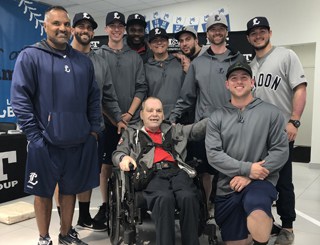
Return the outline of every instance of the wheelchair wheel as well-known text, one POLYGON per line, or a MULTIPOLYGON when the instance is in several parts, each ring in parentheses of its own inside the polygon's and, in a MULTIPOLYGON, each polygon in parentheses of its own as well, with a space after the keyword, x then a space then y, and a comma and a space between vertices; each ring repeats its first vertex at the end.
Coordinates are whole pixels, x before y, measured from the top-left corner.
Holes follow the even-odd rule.
POLYGON ((109 213, 110 221, 110 233, 109 235, 111 244, 114 245, 118 245, 122 242, 120 240, 119 242, 120 234, 120 225, 121 213, 120 215, 121 209, 121 190, 120 177, 119 172, 114 171, 109 181, 108 187, 109 199, 110 215, 109 213))

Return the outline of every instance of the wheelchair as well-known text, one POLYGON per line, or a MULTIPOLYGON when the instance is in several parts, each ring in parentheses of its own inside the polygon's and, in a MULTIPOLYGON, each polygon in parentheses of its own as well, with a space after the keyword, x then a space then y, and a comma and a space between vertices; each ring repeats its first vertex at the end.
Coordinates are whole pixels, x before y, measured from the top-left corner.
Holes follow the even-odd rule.
MULTIPOLYGON (((128 244, 129 245, 137 244, 137 226, 143 224, 143 219, 147 217, 147 204, 143 197, 142 191, 136 191, 134 188, 131 180, 132 176, 132 172, 124 172, 114 166, 112 175, 108 182, 108 202, 109 208, 108 233, 112 245, 128 244)), ((208 245, 218 245, 218 240, 216 234, 216 225, 207 223, 209 217, 206 203, 206 199, 203 187, 202 182, 198 176, 195 176, 194 182, 199 192, 200 197, 200 211, 198 235, 204 235, 208 236, 208 245)), ((176 216, 178 217, 180 211, 176 210, 176 216)))

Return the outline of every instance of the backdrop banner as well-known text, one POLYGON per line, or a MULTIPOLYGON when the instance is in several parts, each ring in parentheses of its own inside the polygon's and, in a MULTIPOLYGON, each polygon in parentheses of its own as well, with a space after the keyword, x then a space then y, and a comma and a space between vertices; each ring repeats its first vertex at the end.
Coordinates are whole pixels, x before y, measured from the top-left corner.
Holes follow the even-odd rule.
POLYGON ((24 46, 33 44, 38 41, 44 38, 45 33, 42 25, 45 11, 48 7, 48 5, 41 4, 30 0, 0 0, 0 14, 1 18, 0 27, 1 32, 0 39, 0 121, 9 122, 15 122, 16 120, 10 102, 10 90, 13 70, 16 59, 18 55, 24 46))
MULTIPOLYGON (((228 36, 227 45, 229 45, 232 49, 236 51, 240 51, 245 57, 248 62, 249 62, 253 59, 254 55, 254 51, 250 44, 249 44, 247 40, 246 31, 240 31, 234 32, 230 31, 232 32, 228 32, 228 36)), ((179 42, 174 37, 174 33, 169 33, 169 45, 168 50, 172 53, 176 52, 180 52, 179 42)), ((91 45, 92 49, 97 49, 102 46, 102 45, 107 44, 108 38, 107 36, 96 36, 92 42, 91 41, 91 45)), ((198 35, 199 42, 202 46, 203 45, 209 44, 206 37, 206 33, 201 31, 198 35)), ((146 36, 146 40, 148 39, 146 36)))

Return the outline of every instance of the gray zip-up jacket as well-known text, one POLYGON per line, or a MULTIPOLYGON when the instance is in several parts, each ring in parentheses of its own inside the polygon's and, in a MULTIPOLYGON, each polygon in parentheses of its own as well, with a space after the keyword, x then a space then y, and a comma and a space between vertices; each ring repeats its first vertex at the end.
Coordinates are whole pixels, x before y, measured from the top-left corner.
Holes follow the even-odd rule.
MULTIPOLYGON (((143 64, 142 60, 138 54, 134 51, 130 49, 127 45, 124 45, 122 50, 117 52, 113 51, 109 46, 104 45, 95 52, 99 55, 107 62, 110 68, 112 79, 113 84, 118 98, 118 102, 122 113, 126 113, 130 107, 134 97, 141 99, 141 101, 145 98, 147 91, 147 85, 145 81, 145 76, 143 64)), ((133 123, 139 120, 139 109, 137 109, 131 121, 133 123)))
MULTIPOLYGON (((172 141, 173 141, 176 154, 175 159, 180 166, 185 166, 184 160, 185 160, 187 154, 186 149, 187 141, 199 141, 204 139, 206 130, 207 120, 209 119, 204 119, 197 123, 185 126, 180 124, 172 125, 169 123, 163 122, 161 125, 161 131, 163 136, 163 140, 168 136, 168 132, 171 132, 172 141), (171 127, 173 129, 170 131, 171 127)), ((116 149, 113 153, 113 157, 112 159, 115 166, 118 166, 120 162, 120 157, 124 155, 128 155, 136 160, 138 156, 141 151, 141 147, 140 143, 138 139, 138 132, 141 131, 146 134, 148 139, 152 142, 152 140, 149 136, 144 127, 142 121, 137 124, 128 126, 127 130, 123 133, 120 141, 116 149)), ((144 162, 149 169, 153 166, 154 152, 155 146, 152 149, 142 156, 140 162, 144 162)))
POLYGON ((209 164, 220 172, 217 187, 217 195, 226 195, 233 192, 229 185, 232 178, 236 176, 244 176, 249 177, 252 163, 265 160, 263 166, 269 170, 270 172, 266 180, 270 182, 275 186, 278 179, 280 170, 288 159, 288 142, 287 135, 284 129, 285 122, 281 111, 276 107, 258 98, 256 98, 241 111, 230 103, 226 104, 224 107, 217 110, 211 115, 208 122, 205 142, 208 160, 209 164))
MULTIPOLYGON (((106 111, 106 113, 112 117, 116 122, 120 122, 122 113, 118 103, 118 99, 112 81, 111 72, 109 67, 102 57, 97 54, 92 50, 88 54, 88 56, 91 60, 94 66, 95 76, 98 86, 100 90, 100 99, 102 102, 102 109, 106 111)), ((104 122, 103 119, 101 125, 104 129, 104 122)))
POLYGON ((219 61, 216 55, 209 54, 208 51, 193 60, 186 75, 179 98, 175 107, 170 116, 170 121, 175 123, 180 116, 194 105, 195 105, 195 121, 198 121, 209 116, 213 111, 222 106, 230 100, 230 94, 225 85, 227 69, 234 63, 238 61, 244 61, 243 55, 237 52, 230 51, 229 55, 223 61, 219 61))
POLYGON ((165 117, 165 119, 169 119, 171 111, 175 106, 178 99, 185 76, 181 64, 174 56, 170 54, 166 60, 162 61, 157 61, 153 58, 149 58, 148 62, 145 65, 145 69, 146 79, 148 86, 148 96, 153 96, 157 97, 162 101, 165 117))

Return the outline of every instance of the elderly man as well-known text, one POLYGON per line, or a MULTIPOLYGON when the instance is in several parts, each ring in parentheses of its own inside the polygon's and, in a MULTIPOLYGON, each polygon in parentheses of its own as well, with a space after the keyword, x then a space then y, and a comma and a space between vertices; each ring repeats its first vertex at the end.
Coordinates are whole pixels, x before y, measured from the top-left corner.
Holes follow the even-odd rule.
POLYGON ((148 97, 142 104, 142 109, 140 115, 142 123, 132 126, 128 126, 127 130, 124 132, 116 150, 113 155, 113 162, 124 171, 129 171, 129 164, 132 163, 136 168, 137 164, 146 164, 147 168, 155 168, 155 174, 147 186, 143 193, 148 205, 148 209, 152 211, 152 217, 155 223, 156 229, 156 244, 159 245, 175 244, 175 224, 174 220, 176 205, 180 211, 180 221, 182 244, 187 245, 195 245, 199 244, 198 235, 199 201, 196 187, 186 171, 179 167, 188 167, 184 162, 186 154, 186 146, 187 140, 199 140, 204 138, 206 125, 206 120, 200 121, 198 124, 183 126, 179 124, 173 125, 163 122, 164 118, 164 114, 161 101, 157 98, 153 97, 148 97), (143 142, 153 147, 150 150, 141 155, 143 142))

